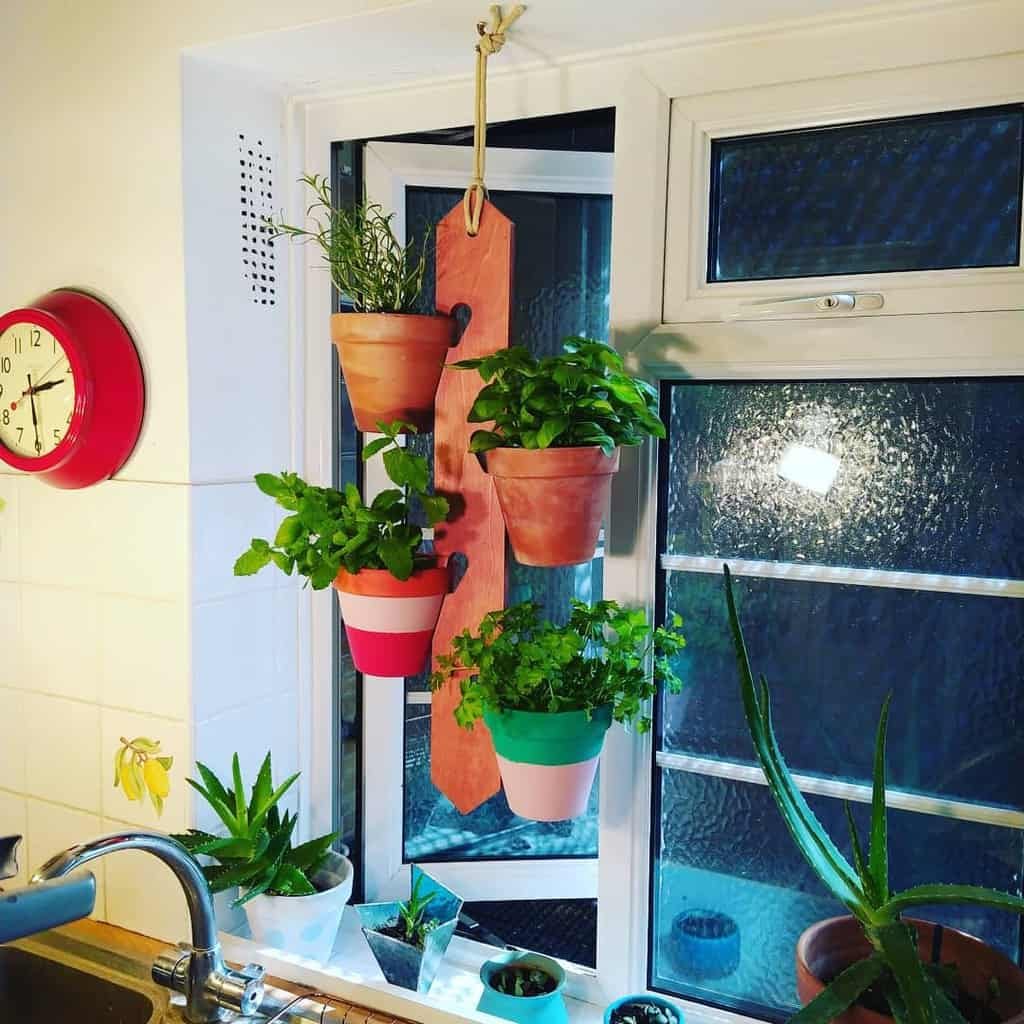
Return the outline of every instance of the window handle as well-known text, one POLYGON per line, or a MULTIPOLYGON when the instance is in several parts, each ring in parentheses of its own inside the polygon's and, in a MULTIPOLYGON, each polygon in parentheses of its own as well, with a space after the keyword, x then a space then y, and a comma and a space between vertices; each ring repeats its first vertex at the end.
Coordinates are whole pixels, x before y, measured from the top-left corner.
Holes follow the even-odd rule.
POLYGON ((739 310, 729 315, 728 320, 758 319, 779 314, 799 312, 813 312, 840 313, 856 311, 871 311, 881 309, 884 304, 884 296, 880 293, 835 292, 818 295, 768 299, 747 303, 739 310))

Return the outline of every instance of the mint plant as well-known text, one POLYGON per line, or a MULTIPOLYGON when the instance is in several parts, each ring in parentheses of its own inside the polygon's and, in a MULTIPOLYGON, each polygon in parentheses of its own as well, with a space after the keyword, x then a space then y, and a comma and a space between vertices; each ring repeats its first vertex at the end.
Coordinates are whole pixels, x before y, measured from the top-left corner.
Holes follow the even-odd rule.
POLYGON ((894 894, 890 889, 886 797, 886 739, 890 697, 883 704, 877 730, 874 758, 869 843, 864 848, 848 802, 845 806, 853 864, 842 853, 811 810, 784 761, 772 726, 769 685, 763 675, 755 682, 737 612, 729 569, 724 568, 728 617, 738 665, 743 706, 754 749, 773 796, 798 849, 829 892, 858 920, 874 952, 840 972, 815 999, 790 1019, 790 1024, 828 1024, 870 991, 882 997, 897 1024, 966 1024, 956 974, 945 964, 925 964, 919 959, 915 929, 903 920, 903 913, 921 905, 963 904, 1024 913, 1024 900, 1010 894, 974 885, 922 884, 894 894))
POLYGON ((272 563, 288 576, 295 573, 306 577, 315 590, 329 587, 341 567, 354 574, 365 568, 386 569, 399 580, 407 580, 423 558, 419 554, 423 539, 423 528, 409 521, 413 498, 420 504, 430 526, 448 518, 448 499, 428 492, 429 466, 425 457, 410 452, 397 441, 402 430, 416 433, 414 426, 397 421, 376 424, 384 436, 365 445, 362 455, 364 462, 380 453, 388 476, 395 487, 384 490, 366 506, 357 488, 349 483, 343 491, 309 485, 295 473, 259 474, 254 478, 260 489, 291 514, 282 521, 272 542, 256 537, 234 565, 235 576, 253 575, 272 563))
POLYGON ((317 245, 331 274, 333 285, 357 312, 415 313, 423 286, 430 233, 426 230, 419 245, 414 240, 403 246, 395 235, 392 225, 394 214, 385 214, 380 204, 364 202, 349 208, 333 205, 329 179, 313 174, 298 179, 311 190, 314 199, 306 210, 309 227, 286 224, 282 219, 264 218, 264 225, 270 229, 270 238, 287 237, 295 241, 317 245))
POLYGON ((610 456, 619 445, 638 445, 648 436, 663 438, 666 432, 657 412, 657 392, 650 384, 626 374, 621 356, 606 343, 580 337, 566 338, 562 355, 538 359, 519 345, 482 357, 452 363, 458 369, 476 369, 486 383, 467 416, 470 423, 494 422, 493 428, 474 431, 469 450, 479 454, 501 446, 534 449, 599 446, 610 456))
POLYGON ((299 777, 296 772, 275 789, 272 780, 271 754, 265 756, 247 802, 237 752, 232 759, 232 789, 225 786, 211 770, 201 763, 195 764, 203 782, 188 778, 188 782, 207 802, 228 830, 226 838, 195 829, 172 837, 194 856, 204 855, 215 859, 218 863, 203 866, 202 870, 211 891, 216 893, 238 885, 241 891, 233 906, 239 906, 262 894, 285 896, 309 895, 317 892, 311 880, 322 864, 338 834, 328 834, 292 848, 291 839, 297 820, 290 812, 280 815, 277 804, 299 777))
POLYGON ((610 703, 614 720, 624 723, 635 721, 639 732, 650 728, 650 719, 643 713, 643 703, 654 695, 661 684, 671 693, 680 693, 682 683, 670 661, 685 645, 679 615, 673 617, 672 628, 651 628, 643 610, 622 608, 614 601, 601 601, 592 606, 575 599, 567 625, 558 627, 543 619, 538 604, 528 602, 486 614, 475 634, 468 629, 453 637, 450 653, 438 656, 439 669, 430 677, 431 688, 436 690, 455 674, 468 669, 472 674, 461 682, 461 700, 454 713, 458 724, 468 729, 488 711, 497 712, 509 710, 542 712, 593 711, 610 703), (653 674, 648 670, 648 658, 653 657, 653 674))

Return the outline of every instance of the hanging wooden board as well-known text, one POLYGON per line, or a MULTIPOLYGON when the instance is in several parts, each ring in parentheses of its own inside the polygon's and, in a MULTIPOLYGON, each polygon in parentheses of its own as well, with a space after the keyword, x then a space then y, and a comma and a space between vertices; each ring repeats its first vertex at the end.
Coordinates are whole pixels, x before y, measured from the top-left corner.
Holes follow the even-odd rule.
MULTIPOLYGON (((467 415, 483 383, 476 372, 445 370, 435 402, 434 452, 435 491, 448 497, 452 505, 450 520, 435 529, 435 550, 441 556, 464 556, 466 572, 443 606, 433 640, 433 655, 448 651, 452 637, 466 628, 475 628, 485 613, 506 606, 505 529, 494 489, 475 456, 468 453, 470 434, 481 425, 467 423, 467 415)), ((511 327, 514 224, 489 203, 485 203, 478 235, 468 236, 461 201, 436 227, 436 308, 447 315, 461 305, 471 309, 470 322, 458 345, 449 352, 447 362, 486 355, 508 347, 511 327)), ((483 722, 468 732, 457 725, 452 714, 459 701, 459 680, 453 680, 433 696, 431 728, 431 777, 434 785, 449 798, 459 811, 466 814, 499 791, 501 782, 491 740, 483 722)))

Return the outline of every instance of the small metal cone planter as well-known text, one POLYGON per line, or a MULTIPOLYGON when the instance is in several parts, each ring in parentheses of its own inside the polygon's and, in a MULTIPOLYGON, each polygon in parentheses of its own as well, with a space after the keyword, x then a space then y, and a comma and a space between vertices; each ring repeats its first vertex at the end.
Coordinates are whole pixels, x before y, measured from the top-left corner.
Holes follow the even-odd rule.
POLYGON ((441 606, 448 589, 448 570, 444 566, 416 570, 408 580, 400 581, 385 570, 365 569, 353 575, 341 569, 334 583, 355 667, 365 674, 387 677, 412 676, 421 672, 426 663, 441 606))
POLYGON ((612 721, 611 704, 595 710, 588 721, 584 711, 552 713, 515 711, 485 712, 484 720, 491 732, 507 801, 511 810, 520 817, 540 821, 557 821, 578 817, 586 811, 606 732, 612 721))
POLYGON ((480 971, 483 991, 477 1006, 478 1011, 486 1013, 522 1024, 566 1024, 568 1018, 562 991, 565 979, 564 971, 558 963, 551 958, 535 953, 514 951, 501 954, 485 962, 480 971), (549 993, 527 997, 511 995, 499 992, 490 985, 490 979, 503 968, 511 965, 540 968, 556 980, 556 988, 549 993))
POLYGON ((412 865, 412 888, 421 877, 420 894, 435 893, 435 897, 427 907, 425 918, 439 923, 429 932, 422 950, 381 933, 375 930, 397 921, 400 901, 357 905, 355 908, 359 915, 364 935, 384 976, 389 983, 421 993, 428 992, 439 968, 456 927, 462 904, 462 899, 416 866, 412 865))

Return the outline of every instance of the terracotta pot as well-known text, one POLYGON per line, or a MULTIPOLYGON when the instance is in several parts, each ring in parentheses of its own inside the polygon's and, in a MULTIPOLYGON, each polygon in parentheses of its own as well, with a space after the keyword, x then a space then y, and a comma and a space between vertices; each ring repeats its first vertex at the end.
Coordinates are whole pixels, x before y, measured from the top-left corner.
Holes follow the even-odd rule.
MULTIPOLYGON (((993 1007, 1007 1024, 1024 1024, 1024 972, 1005 957, 977 939, 957 930, 914 919, 904 919, 918 932, 918 952, 921 960, 956 964, 965 990, 974 997, 985 998, 990 979, 997 979, 1000 995, 993 1007)), ((801 1001, 805 1006, 824 989, 826 982, 851 964, 871 955, 872 949, 859 923, 851 915, 821 921, 805 930, 798 941, 796 951, 797 987, 801 1001)), ((833 1020, 833 1024, 891 1024, 891 1017, 855 1005, 833 1020)))
POLYGON ((358 428, 362 431, 376 431, 378 422, 407 421, 422 431, 432 430, 435 396, 447 354, 455 335, 456 321, 449 316, 375 313, 339 313, 331 316, 331 337, 337 348, 345 384, 358 428))
POLYGON ((551 713, 513 710, 485 711, 484 720, 491 733, 507 802, 513 813, 530 820, 557 821, 578 817, 586 812, 606 732, 612 722, 612 705, 607 705, 595 709, 589 720, 583 710, 551 713))
POLYGON ((565 566, 588 562, 593 558, 603 518, 609 503, 612 476, 619 467, 619 450, 609 457, 598 447, 532 449, 498 448, 485 454, 486 471, 492 476, 515 558, 521 564, 546 567, 565 566))
POLYGON ((336 590, 350 650, 356 669, 366 674, 389 677, 412 676, 421 672, 426 663, 441 606, 448 589, 449 574, 447 567, 430 567, 417 570, 405 581, 398 580, 386 570, 364 569, 354 575, 341 568, 333 584, 336 590))

